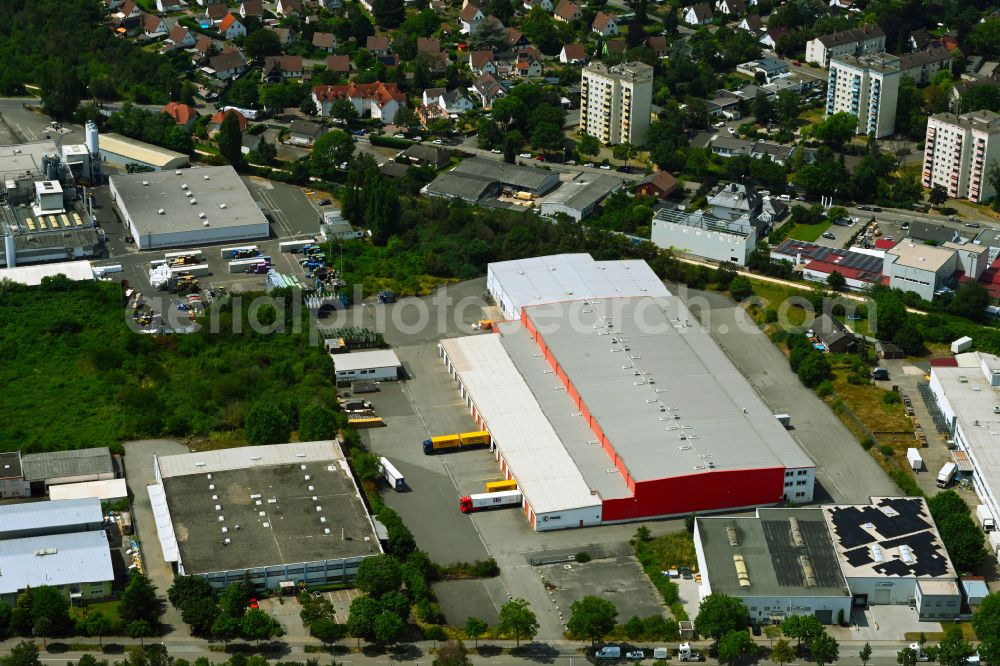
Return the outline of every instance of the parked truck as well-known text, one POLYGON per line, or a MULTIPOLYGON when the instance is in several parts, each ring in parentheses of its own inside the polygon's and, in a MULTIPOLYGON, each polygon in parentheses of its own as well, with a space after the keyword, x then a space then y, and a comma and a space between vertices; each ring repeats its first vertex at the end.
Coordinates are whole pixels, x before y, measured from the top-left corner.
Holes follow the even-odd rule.
POLYGON ((486 493, 492 493, 513 490, 517 490, 517 483, 513 480, 503 480, 501 481, 486 482, 485 487, 486 493))
POLYGON ((689 643, 683 643, 679 645, 678 654, 679 661, 696 662, 700 662, 705 660, 705 656, 693 650, 689 643))
POLYGON ((490 434, 486 431, 476 431, 456 434, 433 437, 423 442, 423 450, 426 455, 430 455, 439 452, 451 449, 462 449, 486 446, 490 446, 490 434))
POLYGON ((991 509, 985 505, 978 505, 976 509, 976 514, 984 532, 991 532, 995 530, 995 520, 991 509))
POLYGON ((948 462, 940 469, 937 479, 937 486, 940 488, 945 488, 952 483, 956 476, 958 470, 957 465, 953 462, 948 462))
POLYGON ((970 337, 964 336, 951 343, 951 352, 954 354, 962 353, 968 350, 972 347, 973 341, 970 337))
POLYGON ((487 510, 520 506, 522 501, 522 493, 518 490, 511 490, 491 493, 474 494, 460 498, 460 510, 464 513, 472 513, 487 510))
POLYGON ((907 449, 906 454, 907 459, 910 466, 913 471, 920 471, 923 467, 923 461, 918 449, 911 447, 907 449))
POLYGON ((379 462, 379 471, 390 487, 397 491, 402 490, 405 486, 405 480, 403 476, 391 463, 386 457, 380 457, 379 462))

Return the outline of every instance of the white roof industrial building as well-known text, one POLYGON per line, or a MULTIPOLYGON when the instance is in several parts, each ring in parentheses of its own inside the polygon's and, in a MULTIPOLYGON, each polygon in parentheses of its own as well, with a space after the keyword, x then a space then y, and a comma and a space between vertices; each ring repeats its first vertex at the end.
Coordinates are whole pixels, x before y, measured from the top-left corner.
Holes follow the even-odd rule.
POLYGON ((113 133, 101 135, 99 145, 100 154, 105 161, 123 166, 132 164, 151 168, 157 171, 189 166, 190 160, 188 155, 113 133))
POLYGON ((109 479, 65 484, 50 486, 49 493, 50 500, 71 499, 96 498, 100 500, 120 499, 127 497, 127 487, 125 479, 109 479))
POLYGON ((540 530, 779 503, 812 501, 815 468, 747 382, 677 298, 671 296, 644 262, 595 262, 587 255, 565 255, 491 265, 488 286, 505 313, 521 320, 496 323, 495 334, 443 340, 439 349, 480 427, 490 431, 501 468, 521 488, 530 522, 540 530))
POLYGON ((139 249, 143 250, 265 238, 269 235, 268 222, 244 182, 231 166, 224 166, 111 176, 109 192, 139 249))
POLYGON ((55 534, 67 532, 101 530, 103 518, 100 500, 93 498, 83 498, 21 503, 0 506, 0 539, 18 538, 43 534, 55 534))
POLYGON ((105 584, 114 580, 114 573, 106 534, 102 531, 89 531, 14 539, 0 540, 0 600, 11 602, 18 592, 28 587, 48 586, 57 587, 80 587, 84 584, 105 584))
POLYGON ((91 262, 86 260, 69 261, 4 268, 0 269, 0 279, 4 279, 30 286, 38 286, 43 278, 61 274, 74 281, 83 281, 95 279, 91 262))
POLYGON ((334 363, 336 381, 377 381, 396 380, 402 365, 394 351, 387 349, 358 351, 349 353, 331 354, 334 363))

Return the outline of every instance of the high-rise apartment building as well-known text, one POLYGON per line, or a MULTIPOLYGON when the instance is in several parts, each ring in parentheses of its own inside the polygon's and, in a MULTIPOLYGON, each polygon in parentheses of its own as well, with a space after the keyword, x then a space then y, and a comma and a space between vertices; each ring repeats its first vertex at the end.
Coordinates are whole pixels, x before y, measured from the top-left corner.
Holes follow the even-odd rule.
POLYGON ((583 69, 581 87, 581 128, 588 134, 595 137, 604 144, 612 145, 628 142, 637 146, 644 145, 650 123, 653 83, 653 67, 640 62, 632 62, 610 67, 602 63, 595 63, 583 69))
POLYGON ((923 187, 942 186, 951 198, 967 198, 976 202, 982 202, 995 195, 996 191, 985 177, 992 162, 1000 160, 1000 114, 985 110, 959 115, 946 113, 936 114, 928 118, 922 177, 923 187))
POLYGON ((850 113, 858 119, 856 133, 880 138, 893 134, 901 70, 899 57, 886 53, 867 56, 841 56, 831 59, 828 78, 826 116, 842 112, 850 113))

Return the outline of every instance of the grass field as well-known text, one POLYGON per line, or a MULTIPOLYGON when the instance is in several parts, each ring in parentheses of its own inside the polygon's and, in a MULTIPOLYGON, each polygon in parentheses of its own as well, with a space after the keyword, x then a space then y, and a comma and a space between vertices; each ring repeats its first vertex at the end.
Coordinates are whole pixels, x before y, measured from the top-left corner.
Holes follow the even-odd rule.
POLYGON ((83 618, 89 613, 100 612, 115 625, 119 620, 119 615, 118 611, 121 601, 104 602, 92 603, 82 607, 78 606, 71 607, 70 614, 74 620, 83 618))
POLYGON ((810 242, 818 239, 824 231, 828 229, 830 225, 830 221, 823 221, 822 223, 805 225, 801 224, 796 224, 788 235, 788 238, 810 242))

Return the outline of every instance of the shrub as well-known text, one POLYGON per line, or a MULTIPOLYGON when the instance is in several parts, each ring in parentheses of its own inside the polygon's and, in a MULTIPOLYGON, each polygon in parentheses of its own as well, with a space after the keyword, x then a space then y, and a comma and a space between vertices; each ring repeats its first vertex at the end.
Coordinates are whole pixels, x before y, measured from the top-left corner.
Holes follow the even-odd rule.
POLYGON ((853 372, 847 376, 847 382, 852 385, 864 385, 869 383, 868 377, 854 372, 853 372))
POLYGON ((590 561, 591 557, 589 553, 585 551, 580 551, 575 556, 575 561, 578 563, 585 563, 590 561))
POLYGON ((882 402, 886 405, 896 405, 901 403, 901 399, 900 394, 894 391, 890 391, 883 394, 882 398, 882 402))
POLYGON ((866 437, 862 439, 860 443, 862 447, 866 450, 870 450, 875 444, 875 440, 870 436, 866 436, 866 437))
POLYGON ((890 457, 894 454, 894 450, 892 446, 888 445, 880 445, 879 450, 882 455, 886 457, 890 457))
POLYGON ((822 398, 827 397, 833 394, 834 390, 832 382, 829 380, 825 380, 817 386, 816 391, 817 395, 822 398))

